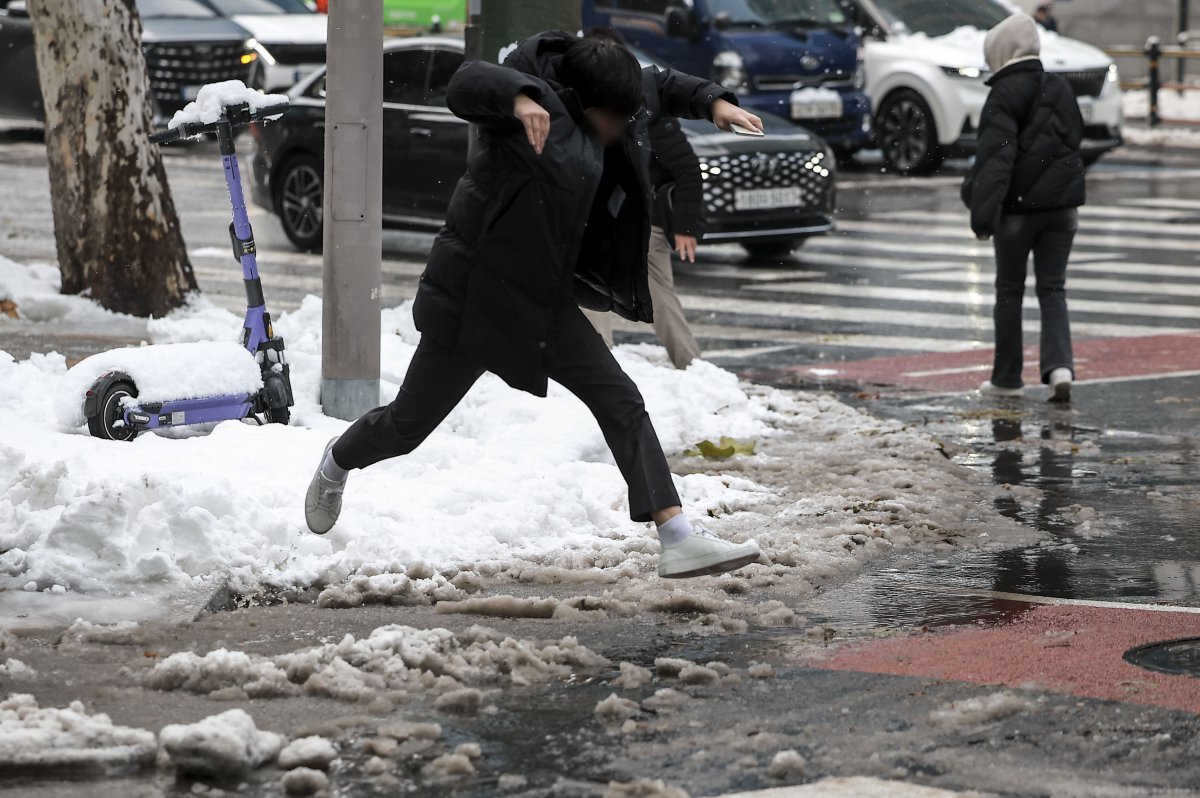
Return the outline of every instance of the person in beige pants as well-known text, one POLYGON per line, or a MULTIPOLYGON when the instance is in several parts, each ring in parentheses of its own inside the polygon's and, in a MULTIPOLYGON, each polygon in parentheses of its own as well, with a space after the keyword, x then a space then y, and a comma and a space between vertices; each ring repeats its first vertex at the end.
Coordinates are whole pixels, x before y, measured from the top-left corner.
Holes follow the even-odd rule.
MULTIPOLYGON (((654 313, 653 328, 676 368, 685 368, 701 355, 700 347, 690 328, 674 285, 672 265, 672 251, 677 252, 681 260, 694 263, 697 244, 703 222, 703 186, 698 160, 677 119, 663 116, 649 128, 653 152, 651 174, 655 191, 654 212, 648 254, 649 287, 654 313)), ((611 314, 584 310, 586 315, 611 349, 613 343, 611 314)))

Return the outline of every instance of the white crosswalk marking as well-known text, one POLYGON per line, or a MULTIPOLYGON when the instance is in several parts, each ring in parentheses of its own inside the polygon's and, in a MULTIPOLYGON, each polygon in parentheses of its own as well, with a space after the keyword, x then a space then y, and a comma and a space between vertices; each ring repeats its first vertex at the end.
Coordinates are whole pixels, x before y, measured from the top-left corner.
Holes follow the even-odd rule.
MULTIPOLYGON (((994 268, 993 244, 973 239, 965 210, 890 210, 865 219, 843 219, 836 234, 812 239, 792 258, 777 266, 747 257, 738 246, 704 247, 699 264, 676 265, 676 284, 695 333, 713 360, 752 367, 869 357, 875 354, 946 353, 991 347, 994 268)), ((1068 275, 1068 295, 1076 337, 1137 337, 1200 331, 1200 260, 1189 266, 1200 247, 1199 200, 1156 198, 1085 207, 1068 275)), ((305 295, 322 293, 322 256, 268 249, 259 258, 269 303, 276 313, 297 307, 305 295)), ((210 246, 190 252, 200 284, 214 301, 239 313, 244 303, 243 284, 227 249, 210 246)), ((419 252, 383 260, 383 303, 392 306, 414 296, 425 263, 419 252)), ((615 321, 619 341, 653 339, 650 326, 615 321)), ((1035 341, 1038 321, 1031 273, 1026 303, 1025 332, 1035 341)), ((975 372, 987 366, 971 365, 954 367, 975 372)))

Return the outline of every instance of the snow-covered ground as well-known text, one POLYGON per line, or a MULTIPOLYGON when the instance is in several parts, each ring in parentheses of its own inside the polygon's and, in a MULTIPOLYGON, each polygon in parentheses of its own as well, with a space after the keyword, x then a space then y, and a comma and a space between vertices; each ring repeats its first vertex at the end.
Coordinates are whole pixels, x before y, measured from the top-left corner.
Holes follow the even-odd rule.
MULTIPOLYGON (((303 493, 326 441, 347 425, 323 414, 318 403, 321 301, 310 296, 298 311, 280 316, 275 327, 287 342, 297 402, 290 427, 227 422, 202 435, 141 436, 130 444, 98 440, 57 420, 52 408, 72 385, 63 356, 48 353, 17 362, 0 351, 0 570, 8 587, 30 591, 132 593, 193 585, 228 575, 238 588, 332 586, 331 605, 361 602, 371 597, 461 598, 456 587, 499 572, 520 570, 524 580, 613 579, 652 573, 657 546, 648 527, 629 522, 625 487, 594 421, 581 403, 556 385, 545 400, 511 390, 495 377, 485 376, 439 430, 414 454, 351 475, 342 522, 327 536, 310 535, 303 520, 303 493)), ((760 454, 719 464, 688 460, 698 472, 676 478, 687 511, 735 538, 758 537, 769 562, 749 569, 767 580, 790 572, 815 583, 858 568, 863 554, 901 545, 975 541, 989 528, 996 544, 1013 525, 981 507, 979 492, 928 437, 850 408, 831 398, 751 387, 709 362, 674 371, 658 347, 626 346, 616 355, 640 386, 667 453, 678 455, 702 439, 757 439, 760 454)), ((0 294, 15 301, 23 320, 0 319, 0 325, 49 322, 102 331, 109 325, 135 323, 106 313, 85 299, 58 295, 54 269, 0 260, 0 294)), ((145 325, 147 342, 235 341, 242 320, 199 299, 191 307, 145 325)), ((394 394, 418 341, 408 304, 383 312, 383 395, 394 394)))

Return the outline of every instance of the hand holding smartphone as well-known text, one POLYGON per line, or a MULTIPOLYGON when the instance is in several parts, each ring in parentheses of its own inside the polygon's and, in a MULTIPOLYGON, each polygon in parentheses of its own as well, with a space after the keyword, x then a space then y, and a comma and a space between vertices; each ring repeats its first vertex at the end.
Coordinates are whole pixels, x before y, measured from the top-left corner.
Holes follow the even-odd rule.
POLYGON ((737 135, 752 137, 761 137, 765 134, 763 132, 755 129, 746 127, 736 123, 731 123, 730 127, 732 132, 737 135))

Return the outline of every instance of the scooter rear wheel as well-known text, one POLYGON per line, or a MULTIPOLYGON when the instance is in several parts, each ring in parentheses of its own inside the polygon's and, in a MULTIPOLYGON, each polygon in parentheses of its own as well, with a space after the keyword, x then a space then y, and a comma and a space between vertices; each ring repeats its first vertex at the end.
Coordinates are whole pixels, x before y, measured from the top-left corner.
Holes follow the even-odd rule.
POLYGON ((124 413, 123 398, 136 398, 138 393, 133 383, 126 381, 118 381, 109 386, 101 399, 100 410, 97 414, 87 419, 90 434, 98 438, 117 441, 129 441, 137 436, 139 430, 122 424, 117 426, 117 422, 123 422, 124 413))

